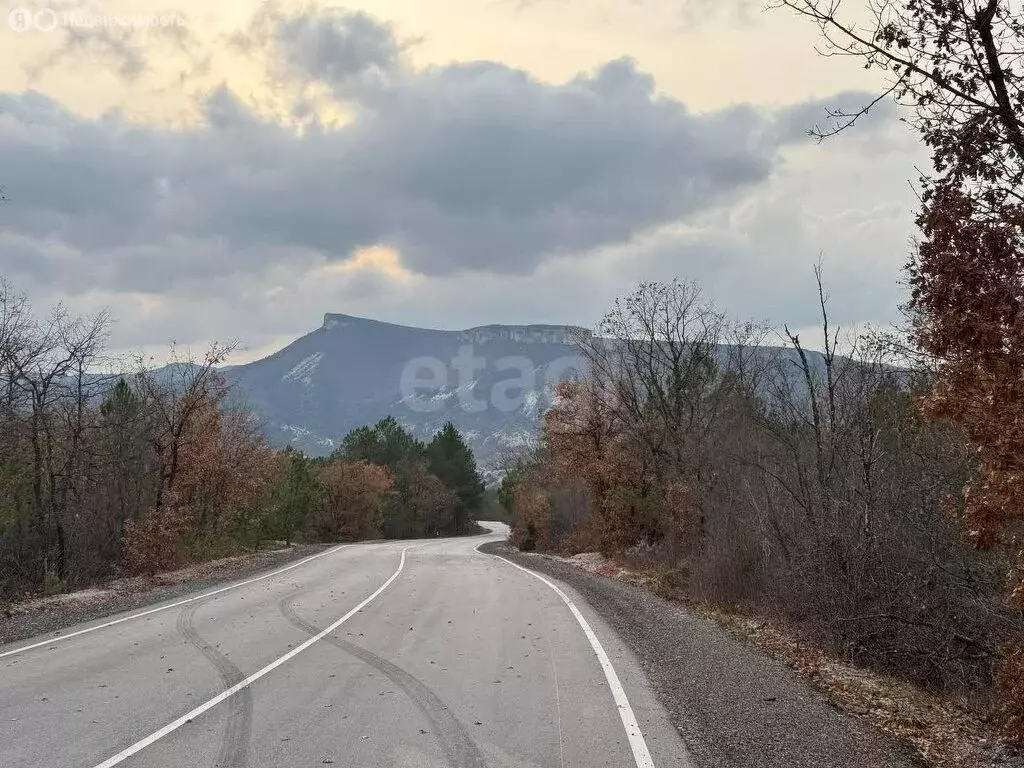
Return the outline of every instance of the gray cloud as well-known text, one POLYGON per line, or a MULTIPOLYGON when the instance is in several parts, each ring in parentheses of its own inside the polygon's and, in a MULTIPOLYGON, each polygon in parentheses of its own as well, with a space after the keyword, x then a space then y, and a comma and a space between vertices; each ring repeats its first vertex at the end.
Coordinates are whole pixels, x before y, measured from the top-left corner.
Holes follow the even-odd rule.
POLYGON ((314 14, 308 13, 293 16, 279 15, 274 21, 274 37, 284 59, 294 68, 330 85, 339 93, 345 93, 354 81, 396 72, 401 68, 401 57, 407 45, 399 42, 391 26, 363 13, 332 9, 323 9, 314 14))
MULTIPOLYGON (((691 29, 710 24, 720 24, 724 21, 736 24, 747 24, 766 8, 763 0, 630 0, 630 6, 643 11, 659 11, 668 6, 678 18, 678 25, 682 28, 691 29)), ((528 12, 540 6, 557 4, 562 6, 585 5, 603 10, 607 8, 620 9, 623 3, 614 0, 606 0, 600 3, 596 0, 492 0, 496 3, 505 3, 515 8, 520 12, 528 12)))
MULTIPOLYGON (((809 190, 780 178, 796 145, 814 146, 803 135, 830 105, 859 103, 867 94, 849 94, 769 111, 745 105, 696 114, 679 101, 656 94, 654 79, 623 58, 556 86, 499 63, 475 62, 413 70, 403 60, 404 46, 388 26, 364 16, 331 11, 290 15, 268 10, 240 45, 270 45, 291 77, 323 83, 355 108, 351 122, 335 128, 313 121, 300 133, 255 113, 223 86, 203 99, 203 125, 174 131, 130 123, 114 112, 95 121, 75 115, 41 93, 0 94, 0 150, 8 202, 0 207, 0 269, 27 287, 96 298, 134 292, 173 297, 168 306, 129 311, 123 343, 138 344, 167 327, 178 339, 243 336, 256 345, 283 329, 301 330, 325 310, 349 311, 416 323, 432 311, 448 327, 494 321, 592 322, 614 294, 638 279, 683 274, 737 299, 722 304, 742 314, 775 314, 792 306, 793 283, 830 241, 826 226, 809 225, 805 211, 830 195, 875 229, 837 248, 839 259, 853 259, 866 242, 890 242, 897 231, 835 190, 809 190), (406 268, 425 276, 409 284, 367 267, 328 279, 314 274, 317 265, 345 262, 357 248, 377 244, 396 246, 406 268), (659 238, 658 231, 682 222, 700 231, 699 236, 659 238), (760 217, 735 213, 752 205, 760 217)), ((893 147, 891 113, 880 111, 839 149, 877 159, 880 146, 893 147)), ((851 286, 870 286, 877 269, 836 271, 851 286)))
POLYGON ((90 28, 71 27, 62 29, 64 36, 62 42, 49 56, 29 68, 30 79, 36 80, 46 71, 57 68, 69 61, 83 58, 103 60, 123 78, 127 80, 135 80, 146 68, 148 63, 143 47, 138 44, 138 34, 132 41, 131 30, 119 30, 115 28, 99 26, 90 28))
MULTIPOLYGON (((795 139, 772 116, 747 106, 694 115, 680 102, 655 95, 653 79, 624 58, 562 85, 548 85, 505 65, 483 62, 430 68, 381 87, 371 105, 342 128, 315 127, 300 135, 254 114, 227 89, 217 90, 204 101, 205 126, 175 132, 130 124, 114 113, 96 121, 79 118, 40 94, 0 95, 0 150, 8 160, 3 171, 12 201, 0 213, 3 228, 82 251, 117 285, 135 289, 155 278, 173 282, 182 273, 177 240, 227 244, 231 251, 216 267, 224 274, 262 269, 274 247, 307 248, 341 261, 362 245, 387 244, 397 247, 409 269, 437 276, 467 269, 524 275, 552 256, 630 240, 646 230, 731 200, 769 178, 782 145, 795 139)), ((347 21, 347 37, 367 32, 374 44, 341 46, 344 71, 360 71, 356 54, 381 63, 380 28, 347 21)))
POLYGON ((231 36, 230 44, 266 64, 269 76, 287 88, 299 90, 310 82, 324 83, 339 99, 370 99, 397 76, 411 72, 404 54, 417 40, 400 40, 392 25, 364 13, 310 3, 300 11, 287 11, 275 2, 268 2, 256 13, 247 28, 231 36))

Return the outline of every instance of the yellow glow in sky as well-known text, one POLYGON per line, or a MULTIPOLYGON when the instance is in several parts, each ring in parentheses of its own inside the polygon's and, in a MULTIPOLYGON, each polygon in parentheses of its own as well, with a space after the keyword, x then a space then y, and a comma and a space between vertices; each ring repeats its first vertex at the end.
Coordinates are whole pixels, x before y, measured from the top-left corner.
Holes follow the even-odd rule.
MULTIPOLYGON (((322 5, 362 11, 392 23, 399 38, 410 42, 408 55, 417 68, 484 59, 523 69, 541 79, 559 83, 621 56, 635 57, 641 70, 654 74, 660 91, 679 99, 698 112, 740 102, 768 105, 794 102, 851 88, 877 86, 877 80, 845 59, 825 59, 815 54, 816 29, 784 10, 763 11, 760 4, 743 0, 410 0, 354 0, 348 3, 322 5)), ((231 36, 247 27, 262 4, 253 0, 232 0, 211 4, 202 0, 181 0, 174 5, 187 22, 181 39, 144 30, 120 30, 117 44, 137 53, 144 65, 128 78, 103 67, 94 51, 61 52, 67 30, 17 34, 2 25, 0 40, 8 65, 0 73, 0 90, 17 91, 30 87, 49 94, 79 113, 95 115, 116 107, 133 119, 173 124, 194 121, 196 97, 223 83, 268 115, 287 112, 281 84, 267 81, 265 68, 230 45, 231 36)), ((168 12, 162 0, 112 0, 100 3, 71 1, 68 7, 77 12, 142 14, 168 12)), ((280 2, 281 9, 307 7, 305 2, 280 2)))

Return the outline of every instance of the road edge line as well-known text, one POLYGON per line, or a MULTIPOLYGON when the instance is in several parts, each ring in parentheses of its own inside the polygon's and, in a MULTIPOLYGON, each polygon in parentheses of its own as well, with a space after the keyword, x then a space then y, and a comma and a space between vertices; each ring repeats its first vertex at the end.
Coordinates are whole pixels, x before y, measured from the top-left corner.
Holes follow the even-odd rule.
POLYGON ((602 644, 582 613, 564 591, 546 577, 497 554, 480 552, 479 547, 488 542, 483 542, 473 549, 479 553, 496 558, 540 580, 553 590, 566 604, 582 629, 599 661, 616 705, 632 751, 635 763, 637 768, 656 768, 623 686, 602 644))
POLYGON ((150 615, 194 602, 226 592, 231 590, 267 579, 293 569, 319 558, 341 550, 346 545, 341 545, 316 554, 272 572, 236 583, 166 605, 149 609, 97 625, 65 634, 55 636, 48 639, 2 652, 0 652, 0 659, 45 646, 49 646, 76 637, 150 615))
POLYGON ((407 551, 412 547, 407 547, 402 550, 400 562, 397 570, 374 592, 343 616, 325 629, 253 674, 158 730, 133 744, 110 758, 98 764, 93 768, 112 768, 132 756, 186 724, 234 695, 304 651, 334 631, 369 604, 389 587, 404 570, 407 551))

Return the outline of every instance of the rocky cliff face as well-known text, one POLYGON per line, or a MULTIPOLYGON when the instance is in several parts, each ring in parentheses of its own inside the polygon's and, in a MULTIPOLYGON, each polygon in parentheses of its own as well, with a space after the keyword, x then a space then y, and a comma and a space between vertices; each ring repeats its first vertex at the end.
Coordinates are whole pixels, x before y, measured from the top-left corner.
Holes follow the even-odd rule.
POLYGON ((586 329, 570 326, 535 325, 516 326, 489 325, 470 329, 460 332, 462 341, 470 343, 481 344, 503 341, 527 345, 548 344, 572 346, 580 338, 588 338, 591 334, 586 329))

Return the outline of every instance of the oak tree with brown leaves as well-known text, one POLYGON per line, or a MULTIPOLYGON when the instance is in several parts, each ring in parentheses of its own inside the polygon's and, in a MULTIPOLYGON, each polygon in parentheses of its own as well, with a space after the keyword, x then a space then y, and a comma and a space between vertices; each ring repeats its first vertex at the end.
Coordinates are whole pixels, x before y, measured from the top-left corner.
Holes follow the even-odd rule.
MULTIPOLYGON (((932 172, 922 177, 922 206, 917 220, 923 236, 909 265, 914 336, 921 348, 937 360, 937 385, 927 404, 931 412, 961 425, 979 452, 983 481, 970 486, 967 510, 970 537, 981 547, 1001 543, 1016 547, 1013 526, 1024 519, 1024 422, 1021 406, 1024 400, 1024 184, 1024 22, 1019 6, 1006 0, 876 0, 869 5, 870 24, 860 26, 845 16, 839 0, 781 0, 780 4, 814 20, 820 27, 828 54, 854 56, 886 73, 887 89, 904 108, 903 113, 932 152, 932 172)), ((832 111, 832 126, 815 132, 822 137, 848 128, 879 99, 854 112, 832 111)), ((1019 577, 1012 596, 1024 598, 1019 577)))
MULTIPOLYGON (((909 264, 913 337, 924 353, 934 358, 936 377, 933 391, 923 399, 926 412, 957 424, 977 451, 980 475, 965 488, 965 514, 969 541, 982 548, 1003 547, 1016 561, 1008 587, 1013 603, 1024 605, 1024 542, 1019 538, 1024 517, 1024 216, 1024 15, 1017 0, 871 0, 867 24, 857 24, 838 0, 781 0, 777 3, 817 22, 824 40, 826 55, 848 55, 884 72, 887 88, 875 101, 852 113, 832 112, 832 126, 815 132, 822 137, 845 129, 889 93, 903 106, 902 113, 931 152, 932 170, 921 177, 920 241, 909 264)), ((1024 652, 1017 643, 1007 650, 1004 677, 1010 730, 1024 739, 1024 652)))
POLYGON ((315 522, 318 533, 326 539, 348 541, 379 536, 386 503, 394 488, 393 476, 386 467, 362 461, 335 460, 323 467, 319 475, 323 491, 315 522))

